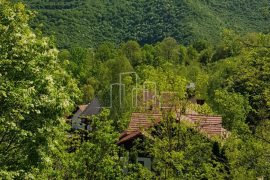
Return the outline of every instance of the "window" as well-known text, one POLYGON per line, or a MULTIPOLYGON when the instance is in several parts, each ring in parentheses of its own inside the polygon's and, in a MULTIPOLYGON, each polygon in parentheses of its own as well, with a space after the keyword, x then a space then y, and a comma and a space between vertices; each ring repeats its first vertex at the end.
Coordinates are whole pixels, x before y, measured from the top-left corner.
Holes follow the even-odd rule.
POLYGON ((139 157, 138 158, 138 162, 140 163, 145 167, 147 167, 151 172, 151 158, 139 157))

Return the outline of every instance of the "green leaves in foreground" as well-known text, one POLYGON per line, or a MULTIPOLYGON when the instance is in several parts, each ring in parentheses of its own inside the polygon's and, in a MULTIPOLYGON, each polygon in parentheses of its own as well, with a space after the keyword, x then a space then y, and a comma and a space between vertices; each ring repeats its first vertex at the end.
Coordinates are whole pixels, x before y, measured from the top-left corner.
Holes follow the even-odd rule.
POLYGON ((50 154, 54 145, 55 145, 61 128, 64 122, 64 113, 70 111, 74 106, 74 101, 81 95, 75 82, 60 66, 58 62, 57 55, 58 51, 50 45, 50 39, 41 37, 33 33, 27 23, 28 19, 34 14, 24 9, 26 8, 20 3, 14 5, 4 0, 0 2, 0 39, 1 43, 0 50, 0 123, 0 161, 1 175, 4 179, 17 178, 24 179, 31 178, 30 172, 37 167, 40 171, 46 167, 51 163, 50 154))

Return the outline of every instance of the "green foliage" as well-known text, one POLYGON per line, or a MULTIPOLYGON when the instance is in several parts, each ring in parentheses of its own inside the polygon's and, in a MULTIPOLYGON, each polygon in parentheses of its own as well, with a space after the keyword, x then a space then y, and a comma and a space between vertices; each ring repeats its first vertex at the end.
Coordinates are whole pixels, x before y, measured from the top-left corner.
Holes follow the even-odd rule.
POLYGON ((67 50, 62 50, 60 53, 59 51, 58 58, 60 61, 60 62, 64 63, 64 61, 69 60, 71 59, 71 55, 69 51, 67 50))
POLYGON ((196 83, 196 98, 200 100, 206 100, 208 99, 207 94, 207 90, 209 82, 209 75, 203 72, 201 73, 197 76, 196 83))
POLYGON ((205 65, 211 62, 212 60, 213 54, 213 50, 210 48, 208 48, 200 52, 199 58, 199 62, 205 65))
MULTIPOLYGON (((86 48, 92 47, 96 47, 107 42, 119 44, 130 40, 137 41, 140 45, 149 44, 153 44, 167 37, 172 37, 182 44, 186 45, 190 45, 200 39, 204 39, 208 41, 217 43, 219 40, 219 35, 222 28, 232 29, 243 33, 267 31, 269 26, 263 17, 260 8, 268 6, 268 0, 263 0, 259 1, 253 0, 246 0, 242 1, 230 0, 221 1, 215 0, 210 0, 204 1, 200 0, 184 1, 170 0, 161 1, 151 0, 145 1, 139 0, 119 0, 107 1, 90 0, 82 1, 72 0, 66 1, 52 0, 48 1, 30 0, 22 0, 31 10, 36 10, 38 13, 35 19, 31 20, 31 25, 34 29, 42 23, 43 25, 42 29, 45 35, 55 34, 58 49, 67 49, 79 46, 86 48)), ((17 2, 18 0, 12 0, 17 2)))
POLYGON ((161 123, 152 129, 152 134, 158 134, 153 141, 146 143, 147 149, 149 154, 154 157, 153 164, 153 168, 156 176, 162 179, 204 179, 202 178, 211 179, 223 179, 227 176, 224 172, 224 167, 219 161, 218 163, 217 157, 213 154, 212 150, 213 142, 197 132, 197 126, 176 122, 174 113, 175 109, 170 112, 162 112, 162 119, 161 123))
POLYGON ((112 125, 114 121, 107 119, 110 112, 108 110, 104 110, 99 116, 99 118, 95 117, 92 120, 92 125, 91 123, 92 131, 88 135, 89 140, 83 143, 81 147, 74 155, 74 161, 78 163, 73 169, 72 173, 77 172, 78 178, 85 179, 122 179, 123 172, 122 167, 125 161, 125 158, 120 160, 119 155, 120 147, 116 145, 119 135, 115 130, 112 125))
POLYGON ((265 19, 267 19, 269 14, 269 7, 263 7, 261 8, 260 8, 262 15, 265 19))
POLYGON ((79 85, 81 86, 86 83, 87 78, 87 74, 90 67, 90 62, 88 58, 87 60, 87 50, 83 48, 79 47, 75 47, 77 48, 72 48, 70 51, 70 60, 67 69, 69 71, 73 74, 73 76, 79 80, 79 85))
POLYGON ((210 106, 206 103, 202 104, 204 105, 194 104, 189 104, 189 105, 188 107, 193 110, 199 114, 208 115, 215 115, 215 114, 210 106))
POLYGON ((53 147, 57 146, 58 137, 65 118, 64 113, 72 110, 74 106, 74 101, 79 100, 80 92, 75 82, 61 66, 57 58, 58 51, 54 48, 52 43, 49 38, 41 37, 33 33, 27 23, 28 19, 34 14, 24 9, 26 8, 20 3, 16 4, 12 4, 4 0, 0 2, 0 41, 2 42, 0 48, 0 93, 1 110, 0 117, 0 159, 1 175, 4 178, 33 179, 32 171, 46 169, 51 163, 51 152, 53 147))
POLYGON ((215 101, 216 101, 214 109, 221 113, 223 120, 223 126, 227 129, 231 131, 231 130, 236 129, 242 126, 248 114, 250 109, 249 105, 248 98, 238 93, 231 93, 224 90, 223 91, 217 90, 216 89, 215 96, 215 101))
POLYGON ((122 49, 124 54, 125 54, 126 58, 129 59, 130 63, 133 67, 137 67, 136 66, 141 64, 142 62, 142 57, 140 45, 137 42, 133 41, 129 41, 124 44, 122 49))
MULTIPOLYGON (((59 142, 58 146, 52 149, 52 154, 50 166, 44 170, 36 169, 35 175, 36 179, 123 179, 123 170, 122 168, 126 160, 126 154, 116 144, 119 134, 115 130, 112 125, 113 121, 108 119, 109 111, 104 109, 98 118, 93 116, 91 125, 92 129, 92 132, 85 131, 84 137, 80 134, 68 134, 72 137, 72 141, 74 139, 74 135, 79 137, 80 142, 76 149, 76 151, 71 153, 66 151, 69 145, 67 144, 68 140, 67 139, 63 139, 59 142), (121 154, 122 158, 119 157, 121 154)), ((58 130, 58 132, 64 132, 59 130, 58 130)))
POLYGON ((154 51, 154 47, 151 45, 145 44, 142 48, 142 58, 143 64, 148 65, 154 65, 154 61, 155 55, 154 57, 155 52, 154 51))
POLYGON ((92 101, 95 97, 95 92, 94 88, 90 85, 84 85, 83 88, 82 93, 83 91, 83 103, 86 104, 92 101))
MULTIPOLYGON (((101 100, 104 107, 109 107, 111 102, 110 97, 110 85, 115 83, 119 83, 120 79, 119 78, 119 74, 125 72, 132 72, 133 68, 130 63, 126 56, 122 50, 118 50, 118 52, 115 58, 108 61, 102 64, 101 70, 102 72, 98 78, 99 82, 99 87, 97 91, 97 95, 101 100)), ((122 83, 125 84, 125 91, 124 91, 122 87, 123 94, 125 92, 125 102, 123 98, 122 101, 123 103, 120 108, 119 90, 119 85, 112 86, 112 107, 110 117, 115 120, 114 124, 119 133, 124 130, 129 122, 127 116, 130 117, 130 113, 132 109, 131 100, 131 96, 132 88, 134 88, 135 82, 135 78, 134 74, 129 74, 127 75, 123 75, 122 79, 122 83), (121 107, 126 107, 122 109, 121 107)))
POLYGON ((99 46, 95 55, 95 59, 96 58, 102 62, 108 61, 108 60, 112 58, 112 49, 113 51, 112 47, 108 47, 110 46, 106 44, 101 45, 99 46))
MULTIPOLYGON (((267 1, 218 1, 214 0, 204 1, 170 1, 158 2, 153 0, 147 1, 99 1, 95 0, 81 1, 28 1, 29 7, 39 11, 36 17, 20 3, 14 4, 1 0, 0 5, 0 129, 0 179, 163 179, 245 179, 269 178, 270 121, 269 67, 270 34, 253 33, 242 36, 239 32, 262 30, 266 23, 259 15, 260 8, 266 5, 267 1), (116 145, 120 134, 129 125, 131 112, 141 110, 132 108, 132 90, 135 86, 135 74, 122 75, 122 82, 125 86, 125 97, 120 105, 119 86, 114 86, 112 90, 112 106, 111 111, 104 110, 99 116, 91 119, 92 131, 77 130, 72 132, 69 125, 64 123, 64 115, 73 110, 75 103, 86 104, 96 97, 100 99, 103 106, 110 106, 110 84, 119 83, 119 73, 134 71, 138 74, 138 88, 142 88, 143 82, 148 81, 156 82, 158 95, 164 92, 173 92, 174 96, 167 105, 172 107, 179 102, 180 107, 163 111, 161 124, 146 131, 154 137, 155 141, 145 138, 141 152, 131 151, 127 174, 122 169, 126 161, 127 154, 123 148, 116 145), (186 108, 190 108, 200 114, 211 115, 222 115, 223 127, 230 131, 225 139, 215 142, 198 132, 198 126, 184 123, 179 116, 186 108), (191 104, 184 101, 187 97, 186 85, 195 81, 196 99, 207 101, 203 106, 191 104), (154 158, 153 173, 136 161, 138 153, 147 154, 154 158), (56 43, 58 47, 63 48, 60 53, 56 50, 54 35, 50 39, 42 36, 41 27, 47 35, 55 30, 56 43), (216 27, 229 27, 234 30, 224 29, 221 34, 222 39, 215 47, 213 43, 221 30, 216 27), (28 25, 28 19, 35 30, 35 34, 28 25), (234 18, 230 18, 232 14, 237 14, 234 18), (181 124, 174 120, 181 119, 181 124)), ((268 8, 262 8, 263 14, 267 21, 268 8)), ((155 87, 150 83, 146 88, 153 92, 155 87)))
POLYGON ((261 122, 269 119, 269 107, 267 104, 269 93, 268 94, 269 84, 268 78, 269 76, 269 35, 257 34, 257 38, 247 39, 242 43, 247 47, 242 48, 241 51, 242 52, 236 59, 236 68, 234 74, 228 79, 229 83, 229 88, 243 95, 248 95, 249 99, 249 103, 252 108, 248 115, 247 120, 252 125, 256 126, 261 122))
POLYGON ((199 56, 199 55, 196 49, 191 45, 192 46, 187 47, 187 55, 189 59, 189 62, 193 60, 197 60, 199 56))
POLYGON ((177 59, 178 49, 178 44, 176 40, 170 37, 169 37, 167 38, 166 38, 161 42, 160 47, 160 54, 164 59, 167 62, 172 62, 173 60, 178 61, 174 59, 177 59))
POLYGON ((270 168, 269 161, 269 144, 265 141, 260 139, 253 135, 246 129, 244 134, 241 130, 237 135, 235 134, 231 135, 229 139, 226 140, 225 149, 225 153, 228 160, 228 167, 230 171, 230 179, 243 179, 248 177, 248 179, 255 179, 264 177, 265 179, 269 178, 269 172, 270 168), (242 135, 239 137, 239 133, 242 135))
POLYGON ((196 41, 193 46, 197 51, 198 52, 200 53, 202 51, 209 48, 211 45, 211 43, 207 41, 203 40, 198 40, 200 41, 196 41))

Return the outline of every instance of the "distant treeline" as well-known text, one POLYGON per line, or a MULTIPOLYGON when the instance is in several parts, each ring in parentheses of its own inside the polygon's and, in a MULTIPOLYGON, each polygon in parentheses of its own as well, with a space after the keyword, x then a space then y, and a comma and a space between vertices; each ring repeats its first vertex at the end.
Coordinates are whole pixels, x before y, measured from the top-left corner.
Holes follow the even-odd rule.
POLYGON ((45 36, 50 36, 55 33, 57 47, 61 49, 65 49, 78 46, 85 47, 97 47, 106 42, 110 42, 118 44, 131 40, 137 41, 140 45, 149 44, 153 45, 167 37, 172 37, 180 43, 184 45, 190 45, 199 39, 205 39, 214 43, 218 42, 219 34, 223 28, 232 29, 243 33, 252 32, 264 32, 268 31, 268 19, 263 17, 263 13, 261 9, 269 4, 267 0, 258 1, 252 0, 237 1, 233 0, 220 1, 216 0, 194 0, 190 1, 168 0, 159 1, 153 0, 101 0, 103 1, 95 0, 47 0, 43 1, 35 0, 23 0, 27 7, 38 12, 35 18, 29 22, 33 30, 43 24, 42 30, 45 36))

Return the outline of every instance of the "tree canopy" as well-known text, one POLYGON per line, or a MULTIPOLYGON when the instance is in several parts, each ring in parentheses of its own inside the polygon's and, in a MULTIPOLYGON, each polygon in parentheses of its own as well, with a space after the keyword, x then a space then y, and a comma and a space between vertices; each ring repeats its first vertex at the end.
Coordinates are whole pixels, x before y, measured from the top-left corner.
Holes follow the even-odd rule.
MULTIPOLYGON (((131 40, 138 42, 141 46, 145 44, 153 44, 167 37, 172 37, 186 46, 203 39, 216 43, 219 41, 219 35, 222 28, 232 29, 243 33, 268 31, 267 19, 264 19, 261 8, 268 6, 268 0, 263 0, 259 1, 253 0, 224 0, 226 1, 210 0, 205 1, 199 0, 186 1, 170 0, 165 0, 161 1, 151 0, 145 1, 139 0, 84 0, 48 0, 44 1, 34 0, 22 0, 30 9, 38 12, 37 16, 30 21, 31 27, 35 28, 43 24, 42 30, 46 36, 55 33, 57 47, 61 49, 66 49, 79 46, 86 48, 93 47, 97 48, 100 45, 109 42, 117 44, 131 40)), ((12 0, 17 2, 20 0, 12 0)))
POLYGON ((218 3, 214 0, 204 1, 166 1, 162 2, 152 1, 75 1, 71 0, 53 1, 28 1, 30 9, 37 9, 39 13, 28 11, 22 3, 11 3, 6 0, 1 0, 0 5, 0 174, 0 179, 190 179, 247 179, 270 178, 270 136, 269 129, 270 119, 269 68, 270 34, 255 32, 264 30, 267 19, 268 8, 261 9, 265 17, 261 22, 255 8, 265 5, 266 1, 223 1, 218 3), (135 139, 130 149, 116 144, 121 133, 129 127, 132 112, 151 114, 153 108, 132 107, 136 100, 132 93, 136 86, 140 92, 146 89, 159 95, 165 92, 173 95, 168 104, 169 108, 158 109, 161 114, 160 124, 139 129, 148 135, 135 139), (181 117, 185 116, 187 108, 202 115, 209 116, 222 115, 222 127, 227 130, 226 137, 210 138, 198 130, 198 124, 182 123, 181 117), (85 128, 75 129, 69 124, 76 111, 81 110, 79 105, 87 105, 95 98, 99 99, 103 108, 98 117, 83 117, 80 121, 86 125, 91 125, 91 131, 85 128), (144 155, 152 158, 152 172, 138 162, 138 155, 144 155), (205 104, 192 104, 188 98, 193 98, 205 104), (226 17, 236 12, 239 14, 234 19, 226 17), (119 88, 126 98, 119 96, 119 88), (121 83, 126 85, 119 87, 121 73, 126 73, 121 75, 121 83), (220 34, 218 42, 212 41, 220 34), (242 25, 238 19, 246 20, 242 25), (230 28, 221 30, 217 26, 230 28), (206 22, 210 23, 202 27, 200 25, 206 22), (228 11, 220 13, 225 7, 228 11), (42 35, 42 26, 39 22, 44 22, 42 35), (248 29, 245 22, 250 22, 248 29), (50 31, 55 30, 55 37, 50 31), (190 87, 193 82, 196 87, 190 87))

